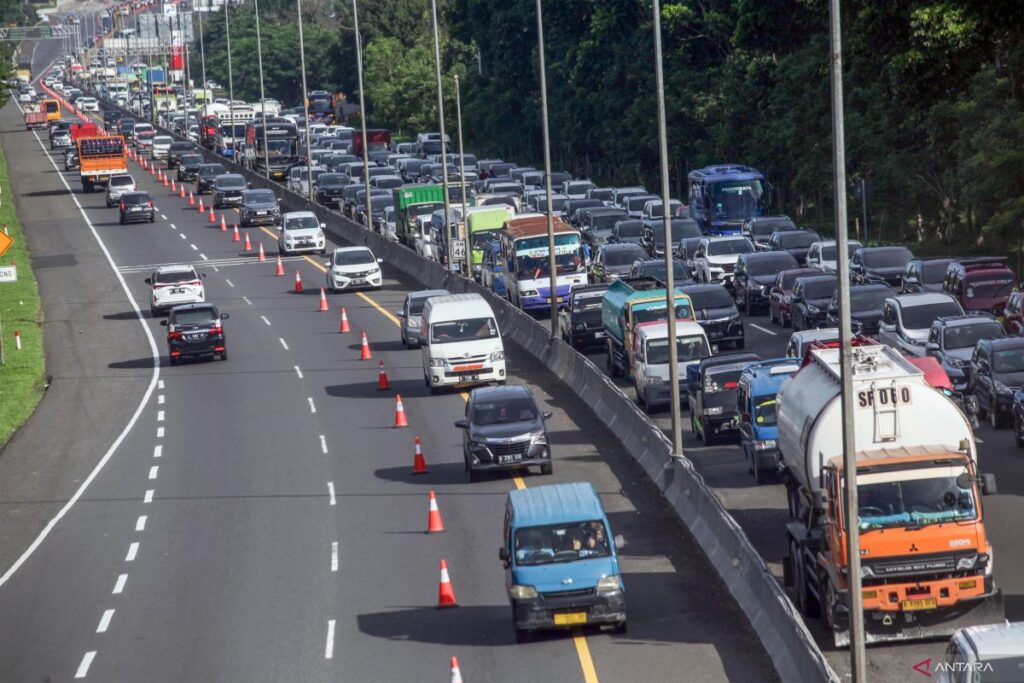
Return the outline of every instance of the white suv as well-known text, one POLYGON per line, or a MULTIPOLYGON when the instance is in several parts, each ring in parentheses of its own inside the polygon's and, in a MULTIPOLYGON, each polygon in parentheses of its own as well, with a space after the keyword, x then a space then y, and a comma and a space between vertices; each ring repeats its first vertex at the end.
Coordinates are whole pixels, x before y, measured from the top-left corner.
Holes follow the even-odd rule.
POLYGON ((736 263, 740 255, 754 252, 755 248, 752 242, 747 238, 742 236, 723 236, 719 237, 706 237, 701 239, 693 257, 693 267, 696 281, 703 283, 724 283, 732 279, 736 263))
POLYGON ((279 252, 286 255, 301 251, 316 251, 322 254, 326 253, 326 240, 322 229, 326 225, 320 222, 316 215, 307 211, 285 213, 282 218, 278 243, 279 252))
POLYGON ((125 174, 111 176, 106 191, 106 205, 108 208, 116 206, 119 202, 123 194, 129 193, 137 191, 136 183, 131 175, 125 174))
POLYGON ((878 340, 892 347, 906 355, 921 357, 926 354, 926 343, 932 323, 939 317, 964 315, 963 309, 957 300, 945 293, 917 293, 900 295, 886 298, 882 306, 882 314, 879 326, 878 340))
POLYGON ((151 311, 154 315, 158 315, 178 305, 205 302, 205 291, 203 283, 204 274, 199 274, 192 265, 169 265, 158 267, 145 282, 151 286, 151 311))
POLYGON ((359 247, 335 248, 330 260, 325 264, 328 268, 326 276, 327 285, 331 292, 362 287, 380 288, 382 284, 382 274, 379 264, 382 260, 375 257, 373 253, 368 247, 359 247))

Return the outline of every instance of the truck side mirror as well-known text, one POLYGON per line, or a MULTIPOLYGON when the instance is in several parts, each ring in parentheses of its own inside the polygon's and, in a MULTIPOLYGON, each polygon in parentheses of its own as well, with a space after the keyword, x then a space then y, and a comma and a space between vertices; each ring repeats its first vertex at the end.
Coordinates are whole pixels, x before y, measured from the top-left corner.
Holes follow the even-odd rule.
POLYGON ((509 551, 506 547, 502 546, 499 550, 498 554, 499 560, 506 564, 510 562, 511 557, 509 551))
POLYGON ((618 534, 613 538, 616 550, 620 550, 625 546, 624 537, 620 534, 618 534))
POLYGON ((997 488, 995 475, 991 473, 982 473, 980 476, 980 487, 983 495, 993 495, 997 493, 997 488))
POLYGON ((454 425, 456 428, 463 429, 468 429, 469 427, 468 421, 465 419, 460 419, 455 422, 454 425))
POLYGON ((925 344, 926 354, 930 355, 938 353, 939 349, 939 345, 934 342, 928 342, 925 344))

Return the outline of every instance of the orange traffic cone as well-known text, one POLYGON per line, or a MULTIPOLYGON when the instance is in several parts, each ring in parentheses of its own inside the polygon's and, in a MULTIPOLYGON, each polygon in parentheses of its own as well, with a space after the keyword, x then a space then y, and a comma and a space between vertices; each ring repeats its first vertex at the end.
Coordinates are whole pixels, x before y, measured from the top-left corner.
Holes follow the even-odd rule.
POLYGON ((294 290, 295 293, 303 293, 303 284, 301 278, 301 274, 299 270, 296 270, 294 290))
POLYGON ((390 386, 388 378, 385 369, 383 359, 379 363, 378 390, 389 390, 390 386))
POLYGON ((403 404, 400 395, 396 395, 396 411, 394 428, 403 428, 409 426, 403 404))
POLYGON ((162 179, 162 182, 164 187, 168 187, 169 185, 168 177, 165 174, 162 179))
POLYGON ((185 192, 184 185, 180 185, 182 186, 179 186, 179 197, 184 199, 186 197, 185 192))
POLYGON ((247 252, 252 251, 252 248, 249 234, 246 232, 243 251, 247 252))
POLYGON ((225 218, 223 214, 221 216, 220 228, 222 232, 227 230, 227 227, 225 218))
POLYGON ((176 183, 174 178, 171 178, 170 185, 172 195, 177 193, 177 188, 176 183))
POLYGON ((440 565, 441 577, 439 589, 439 597, 437 607, 439 608, 458 607, 449 575, 447 565, 445 560, 441 558, 440 565))
POLYGON ((266 257, 263 245, 261 241, 259 245, 258 262, 266 262, 266 257))
POLYGON ((420 437, 416 436, 415 439, 415 449, 413 470, 413 474, 423 474, 428 472, 424 456, 421 449, 421 442, 420 437))
POLYGON ((341 313, 341 317, 339 327, 339 333, 346 333, 350 332, 350 327, 349 322, 347 316, 346 309, 342 306, 341 313))
MULTIPOLYGON (((193 193, 190 191, 188 195, 188 205, 191 206, 195 206, 195 199, 193 193)), ((184 188, 182 188, 182 192, 184 192, 184 188)))
POLYGON ((236 225, 233 233, 232 240, 234 242, 240 242, 241 240, 239 232, 237 227, 236 225))
POLYGON ((451 673, 450 683, 463 683, 463 678, 462 680, 459 664, 456 656, 452 656, 450 661, 451 673))
POLYGON ((362 332, 361 351, 360 360, 372 360, 372 355, 370 347, 368 343, 367 337, 365 332, 362 332))
POLYGON ((318 310, 321 312, 329 312, 329 306, 325 294, 324 288, 322 286, 320 289, 320 295, 319 306, 318 310))
POLYGON ((200 194, 198 205, 198 209, 197 209, 199 213, 204 213, 205 211, 203 200, 202 196, 200 194))
POLYGON ((429 492, 429 507, 427 533, 437 533, 445 531, 442 519, 436 499, 435 492, 431 489, 429 492))
POLYGON ((285 273, 280 255, 278 255, 276 265, 275 272, 275 276, 281 277, 285 275, 285 273))
POLYGON ((208 222, 216 224, 216 218, 212 204, 209 208, 208 218, 208 222))

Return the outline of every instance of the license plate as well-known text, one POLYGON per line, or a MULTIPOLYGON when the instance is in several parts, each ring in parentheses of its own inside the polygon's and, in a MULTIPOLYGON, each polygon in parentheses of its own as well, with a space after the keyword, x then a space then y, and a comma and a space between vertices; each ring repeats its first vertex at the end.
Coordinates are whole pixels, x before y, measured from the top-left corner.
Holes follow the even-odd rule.
POLYGON ((519 462, 522 460, 521 454, 513 454, 511 455, 501 455, 497 456, 497 460, 498 464, 509 464, 519 462))
POLYGON ((607 336, 605 332, 595 332, 595 334, 594 335, 596 339, 602 339, 606 337, 607 336))
POLYGON ((557 626, 564 626, 586 624, 588 619, 587 613, 570 613, 566 614, 554 614, 554 624, 557 626))
POLYGON ((351 279, 348 284, 356 285, 365 283, 363 279, 351 279))
POLYGON ((563 297, 557 297, 557 303, 563 303, 564 300, 563 297))
POLYGON ((269 212, 265 211, 261 211, 263 210, 255 212, 260 216, 265 216, 269 212))
POLYGON ((173 294, 184 294, 186 289, 178 287, 180 288, 175 288, 171 289, 170 293, 173 294))
POLYGON ((453 366, 452 370, 455 372, 464 372, 469 371, 478 370, 482 369, 483 365, 481 364, 470 364, 468 365, 463 365, 453 366))
POLYGON ((937 598, 928 598, 926 599, 918 599, 906 600, 901 603, 901 608, 906 611, 933 609, 937 609, 937 598))
POLYGON ((204 333, 194 333, 192 334, 186 334, 184 338, 188 341, 200 341, 204 337, 204 333))
POLYGON ((721 332, 715 331, 711 331, 708 336, 713 339, 719 338, 723 336, 721 332))

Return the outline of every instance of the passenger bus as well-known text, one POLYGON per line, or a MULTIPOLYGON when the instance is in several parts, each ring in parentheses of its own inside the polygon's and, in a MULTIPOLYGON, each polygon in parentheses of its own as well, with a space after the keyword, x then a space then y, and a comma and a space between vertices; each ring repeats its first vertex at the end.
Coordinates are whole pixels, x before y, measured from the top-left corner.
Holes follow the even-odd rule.
POLYGON ((688 176, 690 217, 696 220, 703 233, 711 235, 727 235, 740 234, 743 222, 747 219, 764 215, 768 202, 765 177, 760 171, 750 167, 739 165, 719 165, 691 171, 688 176))
POLYGON ((334 111, 332 97, 330 93, 326 91, 316 90, 308 93, 306 105, 310 121, 329 123, 334 122, 334 111))
POLYGON ((47 113, 47 122, 60 121, 62 117, 62 113, 59 101, 55 99, 44 99, 41 104, 41 109, 47 113))
MULTIPOLYGON (((509 299, 515 305, 524 310, 543 310, 551 305, 549 258, 550 254, 546 215, 540 214, 529 214, 508 220, 498 235, 502 250, 502 257, 506 265, 503 275, 509 299)), ((570 287, 587 283, 587 274, 582 256, 580 231, 558 218, 553 218, 555 250, 557 303, 561 305, 567 301, 570 287)))

